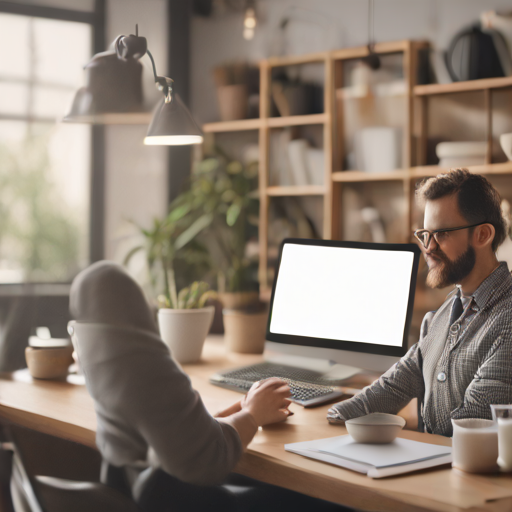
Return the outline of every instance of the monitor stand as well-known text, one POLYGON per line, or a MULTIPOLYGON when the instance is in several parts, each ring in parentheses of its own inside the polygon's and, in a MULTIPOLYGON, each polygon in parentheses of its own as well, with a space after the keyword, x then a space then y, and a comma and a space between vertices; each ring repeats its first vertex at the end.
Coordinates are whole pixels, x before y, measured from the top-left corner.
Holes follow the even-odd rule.
POLYGON ((360 368, 340 364, 330 360, 317 358, 306 357, 297 355, 278 353, 280 352, 265 351, 265 360, 270 363, 279 364, 315 371, 323 374, 323 379, 336 381, 348 379, 363 370, 360 368))

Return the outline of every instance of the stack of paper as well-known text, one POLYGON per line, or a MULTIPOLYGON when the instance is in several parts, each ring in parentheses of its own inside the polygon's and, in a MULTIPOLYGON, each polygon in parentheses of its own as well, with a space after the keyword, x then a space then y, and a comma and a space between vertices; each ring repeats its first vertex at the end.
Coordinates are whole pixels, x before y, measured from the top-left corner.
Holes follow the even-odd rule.
POLYGON ((380 478, 414 471, 444 464, 451 463, 451 447, 434 445, 405 439, 397 438, 394 442, 387 444, 367 444, 357 443, 348 435, 331 438, 290 444, 285 444, 285 450, 304 456, 367 474, 370 478, 380 478))

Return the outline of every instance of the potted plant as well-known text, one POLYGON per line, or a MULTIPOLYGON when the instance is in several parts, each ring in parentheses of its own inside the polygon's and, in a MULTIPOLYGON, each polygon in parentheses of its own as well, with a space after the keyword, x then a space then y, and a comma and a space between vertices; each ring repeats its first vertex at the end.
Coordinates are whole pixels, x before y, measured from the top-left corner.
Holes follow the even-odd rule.
POLYGON ((173 207, 189 219, 189 224, 197 227, 196 235, 208 248, 216 268, 219 297, 224 306, 224 324, 227 345, 232 349, 241 352, 263 352, 266 320, 266 307, 259 300, 257 277, 257 258, 251 258, 247 250, 248 241, 257 237, 258 218, 257 181, 258 163, 254 162, 244 165, 238 161, 230 160, 220 149, 216 148, 216 154, 204 159, 195 166, 190 187, 175 200, 173 207))
POLYGON ((170 212, 164 219, 155 219, 151 230, 140 228, 146 242, 132 249, 125 258, 126 265, 138 251, 145 251, 151 286, 155 295, 157 295, 159 329, 163 340, 169 347, 174 358, 182 364, 199 361, 205 339, 213 319, 214 306, 206 306, 206 301, 216 295, 209 287, 208 283, 196 281, 178 291, 176 268, 185 260, 189 266, 208 266, 209 258, 205 247, 193 239, 202 228, 200 223, 189 223, 185 218, 186 212, 182 209, 172 207, 170 212))

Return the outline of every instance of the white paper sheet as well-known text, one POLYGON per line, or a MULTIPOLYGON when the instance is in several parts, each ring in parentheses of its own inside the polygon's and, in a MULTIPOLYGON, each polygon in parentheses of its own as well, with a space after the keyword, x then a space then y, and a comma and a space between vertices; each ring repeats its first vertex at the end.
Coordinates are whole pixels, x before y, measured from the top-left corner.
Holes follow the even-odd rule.
POLYGON ((451 462, 451 447, 439 446, 398 438, 393 443, 382 445, 357 443, 348 435, 338 437, 285 445, 285 450, 367 474, 373 478, 378 478, 417 470, 451 462))

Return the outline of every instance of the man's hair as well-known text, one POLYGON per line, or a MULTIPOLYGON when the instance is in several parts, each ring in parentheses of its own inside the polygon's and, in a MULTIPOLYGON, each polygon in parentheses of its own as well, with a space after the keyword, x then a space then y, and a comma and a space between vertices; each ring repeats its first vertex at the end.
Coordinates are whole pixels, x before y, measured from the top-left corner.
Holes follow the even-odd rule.
POLYGON ((416 196, 419 202, 423 204, 429 200, 435 200, 449 195, 456 194, 459 211, 469 224, 486 223, 492 224, 496 230, 492 245, 493 252, 503 243, 507 235, 507 226, 501 211, 501 199, 499 193, 484 176, 470 173, 467 169, 451 169, 450 172, 426 179, 419 185, 416 191, 416 196))

